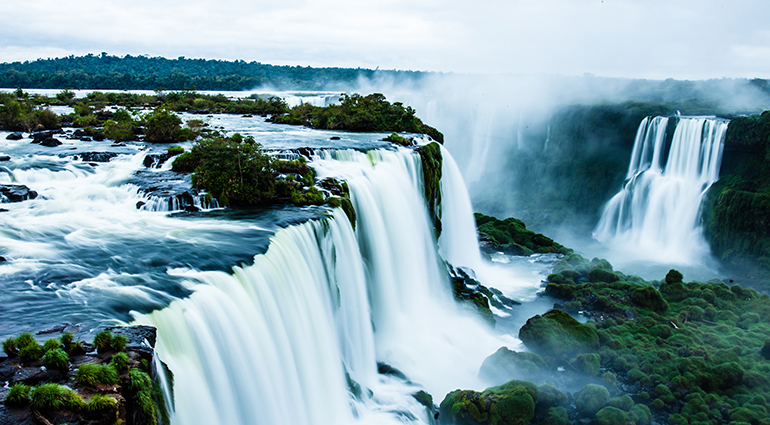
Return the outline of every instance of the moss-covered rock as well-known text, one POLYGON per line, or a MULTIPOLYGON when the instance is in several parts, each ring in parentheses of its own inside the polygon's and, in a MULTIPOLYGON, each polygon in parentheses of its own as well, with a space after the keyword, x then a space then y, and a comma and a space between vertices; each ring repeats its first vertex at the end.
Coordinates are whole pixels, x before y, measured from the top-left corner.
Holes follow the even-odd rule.
POLYGON ((570 360, 569 364, 579 372, 593 376, 599 375, 600 370, 600 363, 601 359, 600 355, 593 353, 588 354, 583 354, 576 357, 570 360))
POLYGON ((521 377, 529 380, 547 370, 548 366, 546 362, 537 354, 529 352, 518 352, 511 350, 506 347, 502 347, 485 359, 481 366, 479 374, 480 377, 492 383, 501 383, 506 382, 515 377, 521 377))
POLYGON ((594 282, 602 282, 611 283, 620 280, 619 276, 611 271, 605 269, 599 268, 594 268, 588 273, 588 277, 589 281, 594 282))
POLYGON ((602 425, 622 425, 628 423, 628 415, 624 411, 614 407, 608 406, 603 408, 596 413, 596 420, 597 424, 602 425))
POLYGON ((438 210, 441 200, 442 155, 440 145, 434 141, 417 149, 421 159, 423 175, 424 194, 429 210, 437 238, 441 235, 441 225, 440 216, 438 210))
MULTIPOLYGON (((575 396, 575 402, 577 410, 582 414, 587 416, 592 417, 600 410, 606 406, 610 398, 609 392, 604 386, 593 384, 588 384, 579 391, 575 396)), ((612 408, 612 409, 619 410, 619 409, 612 408)))
POLYGON ((537 387, 529 382, 514 380, 500 386, 489 388, 480 393, 472 390, 457 390, 449 393, 441 403, 439 417, 441 424, 472 424, 525 425, 534 417, 537 398, 537 387))
POLYGON ((536 253, 551 253, 572 254, 571 250, 557 243, 545 236, 528 230, 522 221, 512 217, 502 220, 479 213, 474 214, 483 249, 490 251, 502 251, 509 254, 527 256, 536 253))
POLYGON ((668 303, 663 298, 659 291, 651 286, 647 286, 635 289, 631 295, 632 302, 644 308, 658 312, 665 312, 668 308, 668 303))
POLYGON ((556 358, 568 359, 575 355, 596 350, 599 346, 599 340, 595 329, 589 326, 580 323, 568 314, 558 309, 554 309, 542 315, 531 317, 520 330, 519 337, 525 345, 534 351, 545 353, 556 358))

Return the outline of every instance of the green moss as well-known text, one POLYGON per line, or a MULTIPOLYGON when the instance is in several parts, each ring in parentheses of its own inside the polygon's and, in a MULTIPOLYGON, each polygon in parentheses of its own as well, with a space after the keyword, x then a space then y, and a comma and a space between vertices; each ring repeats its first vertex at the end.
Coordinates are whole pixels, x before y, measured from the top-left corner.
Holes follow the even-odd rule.
POLYGON ((547 364, 538 354, 527 352, 518 352, 510 350, 506 347, 502 347, 493 354, 485 359, 480 368, 479 376, 493 382, 504 382, 518 376, 528 378, 533 377, 543 371, 547 370, 547 364))
POLYGON ((456 423, 518 425, 526 425, 534 416, 537 399, 537 387, 532 383, 514 380, 497 387, 491 387, 480 393, 469 390, 465 391, 459 390, 449 393, 442 402, 440 406, 440 417, 449 418, 456 423))
POLYGON ((588 277, 589 281, 594 282, 603 282, 610 283, 615 282, 620 280, 618 275, 610 271, 600 268, 595 268, 588 273, 588 277))
POLYGON ((539 386, 537 395, 538 403, 538 408, 543 407, 549 407, 568 406, 569 402, 569 398, 567 394, 559 390, 552 384, 548 383, 544 383, 539 386))
POLYGON ((606 405, 610 397, 609 392, 605 387, 594 384, 588 384, 579 391, 575 396, 575 401, 576 407, 580 413, 589 416, 593 416, 606 405))
POLYGON ((631 297, 632 302, 646 309, 658 312, 665 312, 668 308, 668 303, 663 298, 658 290, 651 286, 644 286, 644 287, 636 289, 632 292, 631 297))
POLYGON ((50 350, 57 349, 62 347, 60 340, 56 339, 48 339, 43 345, 43 351, 46 352, 50 350))
MULTIPOLYGON (((573 253, 571 250, 557 243, 545 236, 528 230, 522 221, 512 217, 502 220, 478 213, 474 214, 481 239, 487 243, 488 249, 505 252, 512 255, 522 255, 527 256, 536 253, 559 253, 567 255, 573 253)), ((562 271, 555 267, 554 274, 562 271)))
POLYGON ((592 353, 590 354, 583 354, 578 356, 570 361, 570 365, 571 365, 578 371, 589 375, 594 376, 598 375, 600 371, 600 365, 601 357, 597 354, 592 353))
POLYGON ((608 406, 603 408, 596 413, 596 420, 597 424, 602 425, 622 425, 628 423, 628 415, 624 411, 614 407, 608 406))
POLYGON ((117 409, 118 403, 116 399, 105 394, 97 394, 99 393, 93 395, 91 399, 86 402, 85 406, 85 410, 89 412, 98 412, 110 409, 117 409))
POLYGON ((547 411, 543 425, 566 425, 570 424, 568 413, 565 408, 560 406, 551 408, 547 411))
POLYGON ((434 408, 433 399, 431 395, 421 389, 420 391, 413 393, 412 395, 417 401, 428 409, 432 412, 434 408))
POLYGON ((555 357, 568 358, 577 354, 593 351, 599 348, 599 340, 595 329, 578 322, 568 314, 558 309, 553 309, 541 316, 539 315, 530 318, 520 330, 519 337, 526 346, 538 352, 542 352, 555 357))
POLYGON ((621 397, 616 397, 609 400, 608 405, 609 406, 628 412, 636 405, 633 400, 629 395, 625 395, 621 397))
POLYGON ((420 147, 417 151, 420 155, 422 167, 424 192, 425 199, 429 207, 428 209, 432 219, 437 239, 441 232, 441 225, 440 216, 438 209, 441 203, 442 154, 441 149, 438 143, 433 142, 420 147))
POLYGON ((31 362, 39 359, 43 353, 43 348, 34 340, 31 341, 22 346, 19 344, 19 340, 17 337, 17 343, 20 347, 18 354, 22 361, 27 362, 31 362))

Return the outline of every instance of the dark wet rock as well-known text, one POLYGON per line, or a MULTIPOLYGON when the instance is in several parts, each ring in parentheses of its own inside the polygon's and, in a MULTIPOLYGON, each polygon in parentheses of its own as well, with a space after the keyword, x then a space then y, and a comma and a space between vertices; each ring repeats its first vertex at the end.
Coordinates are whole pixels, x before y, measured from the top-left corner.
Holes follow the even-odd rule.
POLYGON ((4 156, 0 156, 0 162, 3 161, 10 161, 11 157, 6 155, 2 155, 4 156))
POLYGON ((19 132, 15 132, 10 134, 5 138, 8 140, 19 140, 23 138, 23 134, 19 132))
POLYGON ((43 131, 34 133, 31 135, 32 143, 40 143, 45 140, 51 138, 56 134, 62 134, 64 130, 50 130, 48 131, 43 131))
POLYGON ((378 368, 378 373, 395 377, 405 381, 408 379, 405 374, 399 370, 387 364, 378 362, 377 364, 378 368))
POLYGON ((122 335, 129 339, 126 348, 127 351, 132 351, 138 353, 142 357, 151 362, 153 355, 157 337, 157 328, 150 326, 139 325, 135 326, 129 326, 123 327, 119 326, 105 328, 115 335, 122 335))
POLYGON ((329 139, 332 140, 340 140, 342 139, 338 136, 333 136, 329 139))
POLYGON ((56 325, 46 329, 37 332, 36 335, 41 335, 54 333, 59 332, 64 332, 67 328, 70 325, 67 323, 63 323, 65 324, 56 325))
POLYGON ((96 133, 95 135, 94 133, 93 140, 96 141, 102 141, 106 139, 105 135, 101 133, 96 133))
POLYGON ((309 158, 314 155, 315 151, 313 148, 307 147, 301 147, 294 150, 294 151, 307 158, 309 158))
POLYGON ((138 201, 136 204, 136 209, 141 209, 142 206, 146 205, 146 202, 142 201, 138 201))
POLYGON ((201 209, 193 205, 187 205, 184 207, 184 211, 189 212, 199 212, 200 210, 201 209))
POLYGON ((143 163, 145 167, 150 168, 159 168, 167 161, 175 155, 167 153, 161 154, 149 154, 145 156, 143 163))
MULTIPOLYGON (((8 260, 4 257, 0 256, 0 263, 5 262, 8 260)), ((7 210, 5 210, 3 211, 7 212, 7 210)))
POLYGON ((85 152, 75 155, 74 159, 78 159, 78 158, 84 162, 93 162, 104 163, 108 162, 119 154, 112 152, 85 152))
POLYGON ((0 208, 0 213, 3 212, 8 212, 9 210, 2 208, 0 208))
POLYGON ((30 190, 28 187, 21 185, 6 185, 0 184, 0 202, 21 202, 30 199, 34 199, 39 195, 34 190, 30 190))
POLYGON ((40 144, 43 146, 50 147, 54 147, 58 146, 62 144, 62 142, 55 138, 51 137, 41 140, 40 144))

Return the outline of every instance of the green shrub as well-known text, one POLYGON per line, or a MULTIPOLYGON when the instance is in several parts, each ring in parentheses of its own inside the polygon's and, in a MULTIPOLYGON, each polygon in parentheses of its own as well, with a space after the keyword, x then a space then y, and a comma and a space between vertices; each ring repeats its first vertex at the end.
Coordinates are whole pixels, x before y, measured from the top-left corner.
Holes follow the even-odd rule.
POLYGON ((22 383, 16 383, 10 387, 9 391, 4 400, 5 405, 9 407, 13 407, 17 408, 26 406, 30 401, 30 394, 32 387, 29 386, 22 383))
POLYGON ((118 403, 116 399, 105 394, 100 394, 96 393, 85 405, 85 410, 91 412, 96 412, 105 410, 110 409, 114 409, 118 407, 118 403))
POLYGON ((48 368, 57 369, 63 370, 68 368, 69 357, 65 351, 60 348, 54 348, 56 349, 49 350, 43 355, 42 360, 43 364, 48 368))
POLYGON ((568 314, 558 309, 553 309, 541 316, 537 315, 527 320, 526 324, 520 329, 519 337, 529 348, 555 357, 568 358, 574 355, 591 351, 598 349, 599 341, 596 330, 589 326, 580 323, 568 314))
MULTIPOLYGON (((33 340, 19 349, 19 357, 25 362, 29 362, 34 361, 39 359, 43 353, 43 348, 37 342, 33 340)), ((18 344, 18 338, 17 341, 18 344)))
POLYGON ((43 350, 46 352, 54 349, 61 348, 62 344, 59 340, 54 338, 55 339, 48 339, 43 345, 43 350))
POLYGON ((111 364, 116 370, 121 371, 127 370, 130 361, 128 355, 124 352, 119 352, 112 356, 111 364))
POLYGON ((86 353, 87 351, 85 345, 82 341, 74 341, 70 346, 69 353, 72 355, 81 355, 86 353))
POLYGON ((91 363, 86 363, 79 366, 77 370, 76 377, 81 383, 93 386, 97 384, 113 385, 118 382, 118 374, 115 368, 110 365, 103 365, 91 363))
POLYGON ((61 338, 61 342, 65 348, 66 349, 68 349, 72 342, 74 338, 74 334, 67 332, 66 332, 62 334, 61 338))
POLYGON ((111 348, 113 337, 112 332, 108 330, 104 330, 96 334, 93 341, 94 346, 95 346, 100 354, 107 351, 111 348))
POLYGON ((128 338, 123 335, 117 334, 113 336, 111 343, 111 347, 116 351, 125 351, 128 342, 128 338))
POLYGON ((665 312, 668 308, 668 303, 663 298, 658 290, 651 286, 644 286, 644 287, 636 289, 632 292, 631 297, 632 302, 644 308, 658 312, 665 312))
POLYGON ((569 425, 570 423, 568 413, 564 407, 559 406, 557 407, 553 407, 548 409, 545 420, 542 425, 569 425))
POLYGON ((594 282, 601 282, 610 283, 615 282, 620 280, 619 276, 615 273, 601 268, 595 268, 588 273, 588 277, 589 281, 594 282))
POLYGON ((141 410, 147 418, 147 423, 157 423, 157 409, 152 394, 153 392, 152 381, 150 377, 147 373, 143 372, 133 367, 129 372, 130 382, 130 386, 135 395, 135 401, 141 410))
POLYGON ((180 146, 172 146, 167 149, 167 153, 170 155, 178 155, 184 153, 184 148, 180 146))
POLYGON ((10 337, 3 341, 3 350, 9 357, 13 357, 17 355, 18 355, 18 350, 17 346, 16 339, 12 337, 10 337))
POLYGON ((74 405, 78 404, 77 399, 83 400, 69 388, 65 386, 53 383, 48 383, 37 387, 31 391, 31 406, 40 410, 57 410, 74 405))
POLYGON ((177 141, 179 132, 181 128, 180 125, 182 121, 177 115, 163 107, 159 107, 144 116, 146 126, 145 141, 156 143, 171 143, 177 141))

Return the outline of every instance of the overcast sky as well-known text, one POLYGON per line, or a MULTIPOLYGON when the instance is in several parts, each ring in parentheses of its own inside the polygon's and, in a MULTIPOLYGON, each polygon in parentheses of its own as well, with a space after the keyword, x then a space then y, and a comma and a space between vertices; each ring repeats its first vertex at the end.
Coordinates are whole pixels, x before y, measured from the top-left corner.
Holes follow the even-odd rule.
POLYGON ((480 73, 537 73, 652 78, 699 79, 729 77, 751 77, 770 78, 770 0, 504 0, 269 0, 138 0, 122 1, 86 0, 23 0, 5 6, 0 21, 0 62, 105 52, 115 55, 139 55, 257 61, 261 63, 480 73))

